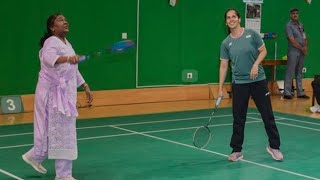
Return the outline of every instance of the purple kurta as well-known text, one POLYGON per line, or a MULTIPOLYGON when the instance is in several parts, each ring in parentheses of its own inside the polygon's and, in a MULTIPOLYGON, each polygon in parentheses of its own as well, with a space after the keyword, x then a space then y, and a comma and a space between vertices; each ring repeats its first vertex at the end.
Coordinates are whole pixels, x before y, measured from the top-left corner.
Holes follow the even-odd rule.
POLYGON ((69 63, 55 64, 57 60, 60 56, 73 56, 75 53, 70 43, 66 39, 66 44, 55 36, 50 36, 45 42, 39 53, 41 64, 41 69, 35 95, 34 130, 34 145, 35 155, 42 157, 46 156, 50 159, 60 159, 73 160, 77 159, 77 148, 76 125, 76 118, 78 114, 76 107, 77 95, 77 87, 84 83, 84 79, 83 78, 78 70, 78 65, 71 64, 69 63))

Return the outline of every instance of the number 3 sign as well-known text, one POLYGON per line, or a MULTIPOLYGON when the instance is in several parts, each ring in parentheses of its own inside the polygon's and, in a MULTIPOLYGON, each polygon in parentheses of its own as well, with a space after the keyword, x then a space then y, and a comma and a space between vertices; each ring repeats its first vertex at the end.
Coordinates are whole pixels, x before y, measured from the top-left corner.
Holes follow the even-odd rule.
POLYGON ((11 113, 19 113, 23 112, 23 107, 22 103, 21 98, 20 96, 4 96, 0 97, 1 102, 0 106, 1 105, 0 113, 6 114, 11 113))

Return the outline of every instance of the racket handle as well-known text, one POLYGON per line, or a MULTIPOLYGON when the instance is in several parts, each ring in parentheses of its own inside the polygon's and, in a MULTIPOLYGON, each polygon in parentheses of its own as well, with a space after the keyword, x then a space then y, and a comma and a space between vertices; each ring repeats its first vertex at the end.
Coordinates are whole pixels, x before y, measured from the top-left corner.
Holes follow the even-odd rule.
POLYGON ((216 101, 215 105, 217 108, 220 104, 222 99, 222 96, 219 96, 216 101))
POLYGON ((82 62, 87 60, 90 59, 90 56, 80 56, 78 60, 78 62, 82 62))

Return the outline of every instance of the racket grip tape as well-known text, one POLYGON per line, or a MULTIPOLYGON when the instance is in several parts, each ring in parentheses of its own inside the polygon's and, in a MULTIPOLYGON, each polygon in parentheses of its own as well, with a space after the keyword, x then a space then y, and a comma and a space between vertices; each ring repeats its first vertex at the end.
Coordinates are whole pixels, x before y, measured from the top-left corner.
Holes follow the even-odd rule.
POLYGON ((219 96, 217 99, 215 104, 217 108, 220 104, 222 99, 222 96, 219 96))

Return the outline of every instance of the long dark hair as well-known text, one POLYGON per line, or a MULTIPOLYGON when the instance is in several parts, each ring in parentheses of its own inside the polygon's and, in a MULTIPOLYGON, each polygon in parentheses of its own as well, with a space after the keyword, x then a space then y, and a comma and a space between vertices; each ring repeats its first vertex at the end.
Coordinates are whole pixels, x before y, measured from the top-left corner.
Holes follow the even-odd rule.
MULTIPOLYGON (((235 11, 236 14, 238 18, 241 18, 240 15, 239 11, 234 8, 229 8, 231 9, 226 10, 224 15, 225 23, 227 20, 227 13, 232 10, 235 11)), ((227 25, 228 33, 229 35, 231 32, 229 27, 227 25)))
POLYGON ((57 13, 50 15, 48 19, 47 20, 46 31, 42 37, 41 38, 39 43, 40 47, 43 47, 43 45, 46 39, 53 35, 53 34, 50 28, 53 27, 55 19, 60 15, 63 15, 60 13, 57 13))

